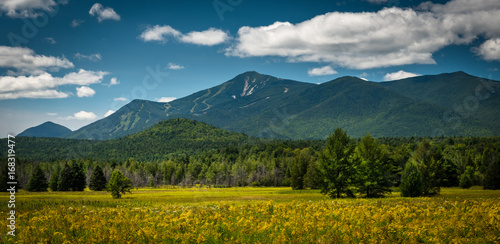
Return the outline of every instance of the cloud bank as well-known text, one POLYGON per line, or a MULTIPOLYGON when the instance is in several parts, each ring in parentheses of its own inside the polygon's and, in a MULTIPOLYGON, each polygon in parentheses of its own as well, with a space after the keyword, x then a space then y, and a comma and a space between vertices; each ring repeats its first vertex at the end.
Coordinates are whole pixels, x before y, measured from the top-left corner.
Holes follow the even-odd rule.
POLYGON ((495 51, 498 46, 500 15, 500 0, 480 0, 476 1, 458 0, 453 0, 443 5, 427 2, 414 9, 404 9, 396 7, 385 8, 377 12, 346 13, 340 12, 330 12, 296 24, 288 22, 276 22, 267 26, 253 27, 245 26, 240 28, 234 44, 225 50, 226 56, 245 57, 253 57, 276 56, 285 58, 290 62, 316 62, 329 63, 352 69, 368 69, 413 64, 435 64, 433 53, 447 46, 454 45, 469 44, 480 37, 488 39, 478 50, 481 57, 490 60, 500 59, 500 54, 495 51), (484 50, 494 50, 487 54, 484 50))

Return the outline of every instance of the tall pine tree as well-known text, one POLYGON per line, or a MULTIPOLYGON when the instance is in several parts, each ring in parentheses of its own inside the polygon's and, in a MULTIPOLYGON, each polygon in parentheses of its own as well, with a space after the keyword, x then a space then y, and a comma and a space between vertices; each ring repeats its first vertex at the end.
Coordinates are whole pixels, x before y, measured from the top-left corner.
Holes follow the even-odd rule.
POLYGON ((59 178, 61 173, 61 168, 58 162, 55 169, 53 172, 49 182, 49 188, 53 191, 58 191, 59 178))
POLYGON ((359 157, 359 164, 357 168, 357 187, 359 192, 366 194, 366 197, 378 197, 383 195, 392 191, 390 187, 392 186, 391 176, 392 165, 386 152, 383 147, 378 144, 377 141, 369 134, 362 138, 361 142, 356 149, 357 156, 359 157))
POLYGON ((94 191, 100 191, 105 190, 107 182, 103 172, 100 166, 98 164, 94 169, 92 175, 90 179, 89 188, 94 191))
POLYGON ((59 190, 57 191, 68 191, 72 190, 72 175, 70 166, 69 166, 66 161, 60 173, 58 185, 57 189, 59 190))
POLYGON ((354 169, 355 159, 354 154, 355 150, 355 146, 346 132, 339 128, 337 128, 332 135, 328 136, 326 148, 321 152, 318 166, 318 170, 321 178, 321 193, 327 194, 332 198, 339 198, 344 196, 351 197, 355 197, 350 187, 353 183, 353 178, 355 174, 355 167, 354 169))
POLYGON ((47 191, 48 185, 47 180, 44 172, 38 163, 33 169, 31 178, 30 178, 26 189, 29 191, 34 192, 38 192, 47 191))

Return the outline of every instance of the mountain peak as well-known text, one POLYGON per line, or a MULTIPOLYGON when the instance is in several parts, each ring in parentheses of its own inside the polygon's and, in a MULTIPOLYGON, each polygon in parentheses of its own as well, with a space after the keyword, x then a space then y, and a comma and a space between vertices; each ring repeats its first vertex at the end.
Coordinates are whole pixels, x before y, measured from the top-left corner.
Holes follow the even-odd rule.
POLYGON ((17 136, 22 137, 20 136, 31 137, 60 137, 67 134, 71 133, 72 131, 66 127, 52 122, 51 121, 47 121, 37 126, 29 128, 22 132, 17 135, 17 136))

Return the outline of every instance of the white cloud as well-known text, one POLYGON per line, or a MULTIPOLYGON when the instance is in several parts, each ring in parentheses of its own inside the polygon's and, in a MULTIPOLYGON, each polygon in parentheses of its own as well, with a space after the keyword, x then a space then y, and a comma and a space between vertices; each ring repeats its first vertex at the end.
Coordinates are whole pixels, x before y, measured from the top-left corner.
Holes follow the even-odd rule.
POLYGON ((177 64, 171 63, 170 62, 167 66, 168 69, 173 70, 180 70, 185 68, 184 66, 177 64))
POLYGON ((31 98, 67 98, 71 93, 60 92, 56 90, 59 86, 66 85, 77 85, 84 86, 101 82, 104 76, 108 74, 107 72, 97 71, 88 71, 81 69, 79 71, 66 74, 64 77, 54 77, 48 73, 43 73, 39 75, 23 76, 0 76, 0 99, 4 99, 31 98))
POLYGON ((308 71, 308 75, 311 76, 321 76, 337 74, 337 72, 330 66, 326 66, 317 68, 309 69, 308 71))
POLYGON ((80 111, 81 112, 74 113, 73 116, 69 116, 64 119, 68 120, 94 120, 98 118, 96 114, 92 112, 80 111))
POLYGON ((148 27, 145 31, 143 31, 139 37, 141 39, 146 42, 149 41, 153 41, 166 42, 167 37, 170 36, 177 37, 182 35, 180 32, 174 29, 168 25, 162 26, 156 25, 152 27, 148 27))
POLYGON ((44 38, 45 41, 51 44, 55 44, 56 42, 54 38, 50 37, 48 37, 44 38))
POLYGON ((93 62, 97 62, 102 60, 102 56, 98 53, 87 55, 82 54, 78 53, 77 53, 73 56, 79 60, 87 60, 93 62))
POLYGON ((34 91, 24 91, 12 92, 0 93, 0 100, 14 99, 25 98, 31 98, 50 99, 61 98, 65 98, 69 97, 69 93, 62 92, 55 90, 36 90, 34 91))
POLYGON ((474 49, 476 53, 482 57, 484 59, 490 61, 500 61, 500 38, 495 38, 497 39, 492 39, 485 42, 478 48, 474 49))
POLYGON ((119 98, 114 98, 114 101, 126 101, 129 99, 122 97, 117 97, 119 98))
POLYGON ((390 81, 397 80, 414 77, 419 76, 421 75, 413 73, 402 71, 404 70, 400 70, 400 71, 392 73, 388 73, 383 77, 384 81, 390 81))
POLYGON ((109 86, 121 84, 120 83, 117 79, 118 78, 114 77, 110 79, 110 81, 109 86))
POLYGON ((71 27, 75 28, 79 26, 84 23, 84 20, 74 19, 71 23, 71 27))
POLYGON ((158 99, 155 100, 158 102, 160 102, 165 103, 170 102, 177 99, 176 97, 162 97, 158 99))
POLYGON ((176 39, 181 42, 195 44, 200 45, 211 46, 215 45, 220 44, 229 40, 229 34, 221 30, 213 28, 209 28, 208 30, 198 32, 196 31, 191 32, 184 34, 168 25, 161 26, 156 24, 155 26, 149 27, 144 31, 141 34, 138 38, 146 42, 149 41, 157 41, 162 43, 166 42, 168 37, 172 37, 176 39))
POLYGON ((268 26, 254 27, 245 26, 240 28, 235 43, 225 51, 227 56, 248 57, 277 56, 286 58, 290 62, 327 62, 343 67, 358 69, 365 69, 414 64, 435 64, 433 53, 449 45, 470 44, 475 38, 484 37, 488 39, 500 38, 500 30, 497 25, 500 21, 500 1, 492 0, 469 1, 463 0, 453 0, 444 5, 429 3, 423 4, 417 9, 385 8, 377 12, 364 12, 352 13, 330 12, 296 24, 285 22, 276 22, 268 26))
POLYGON ((104 117, 107 117, 115 112, 116 111, 110 110, 108 110, 104 115, 104 117))
POLYGON ((91 97, 97 92, 91 88, 86 86, 76 87, 77 95, 79 97, 91 97))
POLYGON ((15 18, 32 18, 40 16, 40 11, 54 12, 54 7, 58 4, 53 0, 2 0, 0 3, 0 10, 10 17, 15 18))
POLYGON ((47 69, 56 70, 56 71, 62 68, 73 68, 74 64, 64 57, 59 58, 51 56, 38 55, 32 50, 28 48, 20 47, 0 46, 0 67, 7 68, 12 68, 17 69, 19 73, 26 74, 38 74, 42 71, 47 69))
POLYGON ((59 114, 57 113, 51 113, 50 112, 46 113, 47 115, 52 116, 56 116, 59 114))
POLYGON ((194 31, 188 33, 180 38, 181 41, 186 43, 190 43, 200 45, 211 46, 223 43, 229 39, 229 35, 225 32, 221 30, 213 28, 204 31, 198 32, 194 31))
POLYGON ((101 4, 99 3, 95 3, 91 8, 89 12, 89 14, 93 16, 97 16, 98 21, 101 22, 108 19, 110 20, 114 20, 118 21, 121 19, 120 15, 119 15, 115 12, 113 8, 109 7, 105 7, 101 4))

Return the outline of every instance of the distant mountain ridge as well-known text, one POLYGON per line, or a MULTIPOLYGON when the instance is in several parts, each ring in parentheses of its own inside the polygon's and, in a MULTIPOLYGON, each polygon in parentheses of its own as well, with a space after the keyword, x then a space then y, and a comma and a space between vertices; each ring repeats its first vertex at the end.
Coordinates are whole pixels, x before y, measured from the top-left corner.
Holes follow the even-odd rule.
MULTIPOLYGON (((106 140, 82 140, 59 138, 44 138, 22 137, 16 138, 16 152, 25 159, 34 160, 47 161, 61 159, 67 159, 90 158, 103 161, 111 159, 118 161, 124 161, 131 158, 140 161, 164 160, 174 157, 185 155, 193 155, 212 150, 220 150, 224 148, 250 143, 256 139, 241 133, 229 132, 205 123, 186 119, 170 119, 159 123, 143 131, 116 139, 106 140)), ((0 152, 0 157, 7 156, 6 152, 0 152)), ((7 138, 1 139, 6 143, 7 138)))
POLYGON ((19 137, 61 137, 68 134, 72 132, 70 129, 64 126, 54 123, 50 121, 48 121, 44 123, 34 127, 29 128, 25 130, 17 135, 19 137))
POLYGON ((351 136, 361 137, 369 133, 376 137, 427 136, 487 136, 500 135, 500 124, 496 122, 500 119, 500 98, 497 92, 500 88, 500 82, 476 77, 460 72, 436 75, 428 75, 387 82, 372 82, 353 77, 342 77, 320 84, 314 84, 278 78, 251 71, 238 75, 232 79, 219 85, 167 103, 162 103, 143 100, 134 100, 111 115, 64 136, 68 138, 101 140, 121 137, 142 131, 164 120, 175 118, 185 118, 204 122, 229 131, 240 132, 256 137, 288 139, 325 139, 337 126, 345 129, 351 136), (488 89, 480 89, 480 100, 477 90, 481 85, 488 89))

